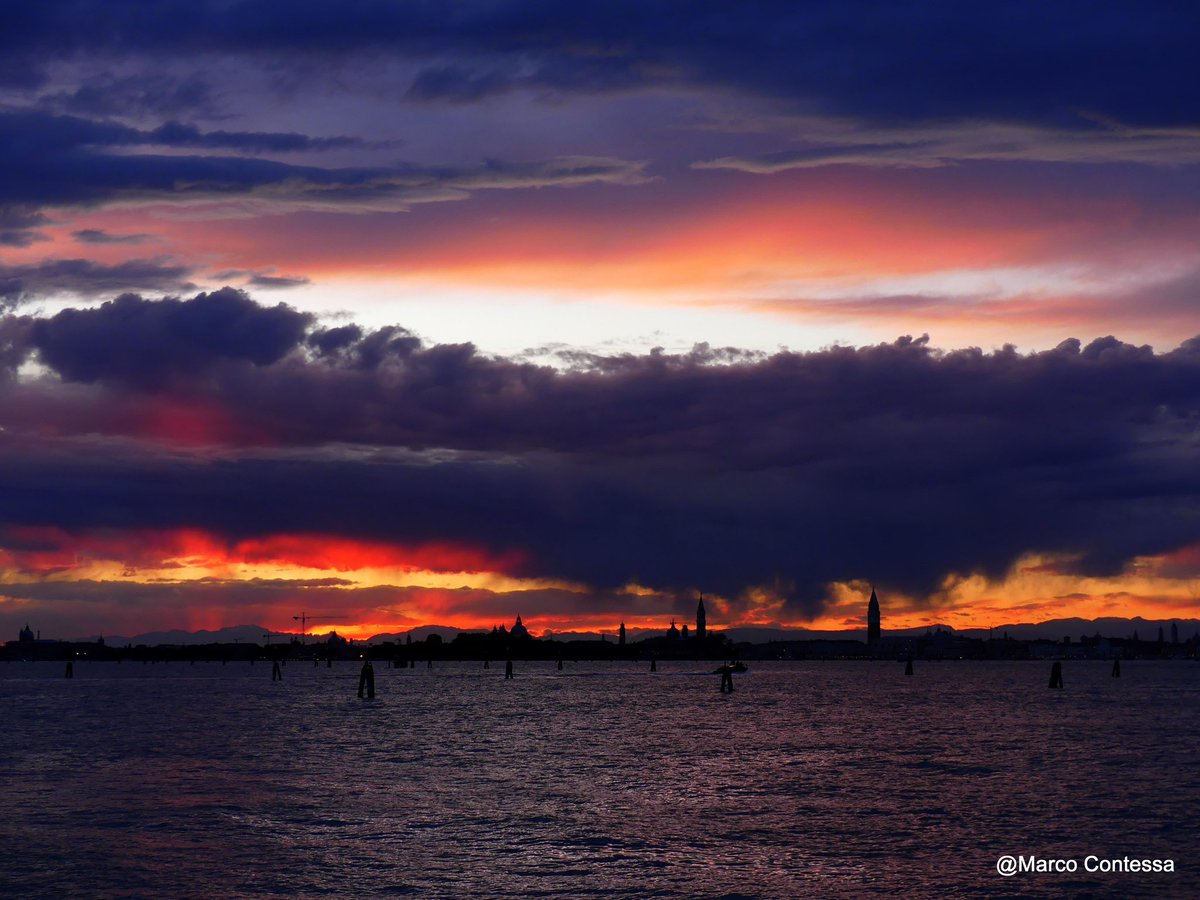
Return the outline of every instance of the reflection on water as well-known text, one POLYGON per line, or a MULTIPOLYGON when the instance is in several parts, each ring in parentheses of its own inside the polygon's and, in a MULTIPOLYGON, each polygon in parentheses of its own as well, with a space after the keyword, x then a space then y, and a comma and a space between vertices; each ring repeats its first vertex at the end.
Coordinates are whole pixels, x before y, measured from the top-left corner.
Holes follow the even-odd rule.
POLYGON ((1131 663, 1116 681, 1104 663, 1067 663, 1065 691, 1047 691, 1045 666, 1028 663, 925 663, 911 679, 894 663, 755 664, 726 696, 703 664, 662 663, 656 676, 627 663, 525 663, 512 681, 475 663, 445 663, 432 670, 376 670, 378 698, 357 700, 358 666, 286 666, 283 682, 271 683, 269 665, 77 663, 74 680, 63 679, 61 664, 0 663, 0 701, 5 712, 0 765, 6 812, 0 827, 0 882, 8 895, 351 896, 694 896, 1034 895, 1193 896, 1200 761, 1196 704, 1200 667, 1181 663, 1131 663), (993 866, 1005 853, 1079 858, 1089 855, 1175 858, 1175 875, 1023 875, 1001 880, 993 866))

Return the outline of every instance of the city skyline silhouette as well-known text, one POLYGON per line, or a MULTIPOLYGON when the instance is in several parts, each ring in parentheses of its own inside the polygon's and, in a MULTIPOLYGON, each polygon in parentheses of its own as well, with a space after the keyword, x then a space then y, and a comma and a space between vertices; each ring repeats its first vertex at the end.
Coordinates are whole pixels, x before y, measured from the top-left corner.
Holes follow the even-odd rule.
POLYGON ((1200 8, 1169 3, 589 0, 9 0, 0 13, 0 784, 12 814, 0 818, 0 894, 15 897, 552 897, 1191 896, 1200 677, 1200 63, 1200 8))

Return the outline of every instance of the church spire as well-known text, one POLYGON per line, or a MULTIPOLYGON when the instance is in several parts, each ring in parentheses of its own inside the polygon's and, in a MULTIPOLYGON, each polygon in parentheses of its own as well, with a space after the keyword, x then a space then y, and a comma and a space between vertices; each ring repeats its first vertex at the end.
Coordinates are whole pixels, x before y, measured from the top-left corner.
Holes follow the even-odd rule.
POLYGON ((880 607, 876 592, 872 584, 871 596, 868 603, 867 620, 867 640, 868 644, 873 643, 879 639, 881 635, 881 620, 880 607))

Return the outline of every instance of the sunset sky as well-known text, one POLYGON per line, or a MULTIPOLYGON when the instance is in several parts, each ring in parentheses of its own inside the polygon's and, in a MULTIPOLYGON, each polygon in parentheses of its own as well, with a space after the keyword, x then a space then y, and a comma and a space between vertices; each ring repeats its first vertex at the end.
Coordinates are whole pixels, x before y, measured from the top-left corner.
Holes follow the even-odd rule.
POLYGON ((885 628, 940 622, 963 628, 1073 616, 1200 616, 1200 15, 1192 4, 665 2, 326 2, 46 0, 0 6, 0 640, 27 623, 51 637, 249 624, 291 631, 301 610, 356 638, 428 624, 486 628, 521 614, 533 632, 664 627, 706 595, 710 626, 769 624, 835 629, 861 627, 872 583, 881 595, 885 628))

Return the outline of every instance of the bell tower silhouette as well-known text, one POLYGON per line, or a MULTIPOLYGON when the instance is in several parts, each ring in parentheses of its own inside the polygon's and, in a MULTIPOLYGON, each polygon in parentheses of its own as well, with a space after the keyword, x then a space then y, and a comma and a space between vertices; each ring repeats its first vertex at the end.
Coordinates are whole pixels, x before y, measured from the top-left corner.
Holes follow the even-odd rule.
POLYGON ((872 590, 868 605, 867 618, 867 640, 868 644, 873 643, 881 638, 881 618, 879 602, 873 585, 872 590))

